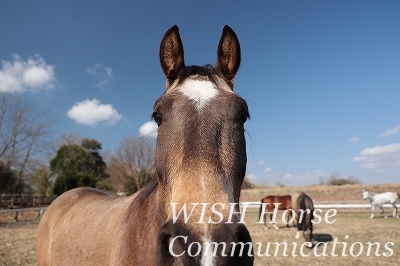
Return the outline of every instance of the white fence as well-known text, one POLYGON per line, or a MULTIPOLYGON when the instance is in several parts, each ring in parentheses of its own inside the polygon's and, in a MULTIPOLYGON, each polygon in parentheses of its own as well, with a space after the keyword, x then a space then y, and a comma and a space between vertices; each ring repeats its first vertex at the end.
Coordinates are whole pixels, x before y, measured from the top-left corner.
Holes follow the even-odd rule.
MULTIPOLYGON (((371 208, 371 204, 363 204, 343 203, 337 203, 339 204, 332 203, 324 204, 326 203, 322 203, 320 204, 316 203, 315 202, 314 207, 318 209, 369 209, 371 208)), ((33 211, 37 211, 38 213, 38 219, 40 219, 42 215, 46 208, 47 207, 36 207, 32 208, 28 208, 10 209, 0 209, 0 214, 5 213, 16 213, 14 218, 17 222, 18 220, 18 214, 22 212, 33 211)), ((248 202, 240 202, 241 206, 246 205, 246 208, 259 208, 261 204, 261 202, 257 201, 250 201, 248 202)), ((381 206, 386 207, 392 207, 392 205, 388 204, 384 204, 381 206)), ((395 207, 400 208, 400 204, 397 204, 395 207)))
MULTIPOLYGON (((326 203, 328 204, 323 203, 317 204, 319 203, 314 203, 314 208, 323 209, 358 209, 371 208, 371 204, 363 204, 343 203, 337 203, 339 204, 333 203, 326 203)), ((248 207, 252 207, 257 208, 261 205, 261 201, 253 201, 249 202, 242 202, 239 204, 244 205, 248 207)), ((392 205, 388 204, 383 204, 382 207, 392 207, 392 205)), ((400 204, 397 204, 396 207, 400 208, 400 204)))

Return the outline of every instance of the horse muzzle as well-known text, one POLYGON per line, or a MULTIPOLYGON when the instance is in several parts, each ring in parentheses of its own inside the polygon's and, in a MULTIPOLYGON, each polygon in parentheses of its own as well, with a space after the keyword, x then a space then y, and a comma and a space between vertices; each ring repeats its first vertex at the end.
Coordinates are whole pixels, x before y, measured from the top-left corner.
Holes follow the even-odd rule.
POLYGON ((242 224, 220 224, 211 226, 204 232, 205 225, 196 225, 192 227, 182 223, 169 221, 162 226, 159 232, 157 246, 158 265, 189 265, 208 266, 253 265, 254 259, 251 238, 247 228, 242 224))

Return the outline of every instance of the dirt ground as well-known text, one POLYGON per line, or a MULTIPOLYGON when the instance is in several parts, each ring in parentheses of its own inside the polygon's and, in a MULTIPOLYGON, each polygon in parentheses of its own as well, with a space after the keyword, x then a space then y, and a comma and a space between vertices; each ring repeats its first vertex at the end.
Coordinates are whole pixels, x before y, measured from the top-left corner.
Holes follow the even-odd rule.
POLYGON ((3 266, 22 265, 26 266, 31 265, 36 265, 36 260, 35 243, 38 221, 23 221, 21 222, 14 222, 0 223, 0 265, 3 266))

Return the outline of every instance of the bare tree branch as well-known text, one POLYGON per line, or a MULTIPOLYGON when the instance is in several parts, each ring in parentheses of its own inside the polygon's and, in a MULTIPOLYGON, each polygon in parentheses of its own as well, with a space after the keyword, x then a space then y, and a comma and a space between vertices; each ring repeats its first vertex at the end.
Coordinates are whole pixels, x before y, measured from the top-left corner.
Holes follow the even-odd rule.
POLYGON ((6 167, 8 167, 14 171, 16 175, 18 186, 23 186, 26 171, 32 156, 37 153, 41 141, 47 132, 46 131, 49 126, 46 115, 38 113, 30 103, 18 95, 4 93, 0 93, 0 161, 2 161, 6 167))
MULTIPOLYGON (((144 185, 143 180, 143 175, 148 175, 150 179, 155 174, 155 143, 148 139, 131 137, 126 137, 120 144, 115 154, 110 157, 107 171, 114 183, 121 183, 125 181, 133 183, 135 188, 138 189, 144 185)), ((113 186, 121 190, 121 186, 114 185, 113 186)))

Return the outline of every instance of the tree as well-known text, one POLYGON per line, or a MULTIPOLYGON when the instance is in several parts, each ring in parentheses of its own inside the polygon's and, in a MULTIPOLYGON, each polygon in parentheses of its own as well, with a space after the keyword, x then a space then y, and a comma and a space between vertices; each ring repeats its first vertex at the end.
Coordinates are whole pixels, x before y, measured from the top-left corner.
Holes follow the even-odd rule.
POLYGON ((26 192, 27 188, 26 182, 27 172, 32 171, 29 167, 36 167, 31 163, 32 157, 40 152, 46 131, 49 126, 49 122, 47 120, 47 116, 36 111, 34 107, 27 101, 23 98, 18 96, 6 93, 0 93, 0 159, 6 169, 10 169, 15 175, 14 193, 19 193, 26 192))
POLYGON ((135 192, 145 185, 151 179, 155 178, 155 142, 150 139, 130 137, 126 137, 120 144, 114 155, 110 156, 107 172, 110 176, 114 186, 119 191, 124 191, 130 194, 135 192))
POLYGON ((155 173, 146 171, 146 169, 140 169, 139 172, 134 175, 126 175, 125 178, 125 182, 124 184, 125 188, 125 192, 128 194, 132 194, 139 190, 141 188, 148 182, 152 179, 155 178, 155 173))
POLYGON ((342 178, 337 174, 335 173, 331 175, 327 181, 322 184, 329 185, 336 185, 340 186, 342 185, 361 184, 361 181, 353 176, 349 176, 346 178, 342 178))
POLYGON ((41 162, 37 162, 38 166, 33 173, 29 180, 30 186, 32 190, 35 194, 38 194, 46 196, 52 196, 53 184, 54 183, 52 179, 51 172, 48 166, 41 162))
POLYGON ((80 145, 75 144, 63 145, 59 148, 55 157, 50 162, 50 166, 52 173, 56 178, 53 193, 58 195, 70 189, 83 186, 103 188, 111 188, 103 180, 108 176, 105 172, 106 164, 99 153, 101 149, 101 144, 95 140, 91 139, 83 139, 80 145))
POLYGON ((0 162, 0 193, 15 193, 18 189, 16 185, 16 178, 14 172, 1 161, 0 162))
POLYGON ((245 177, 242 184, 242 189, 252 189, 256 187, 256 185, 251 182, 247 177, 245 177))

